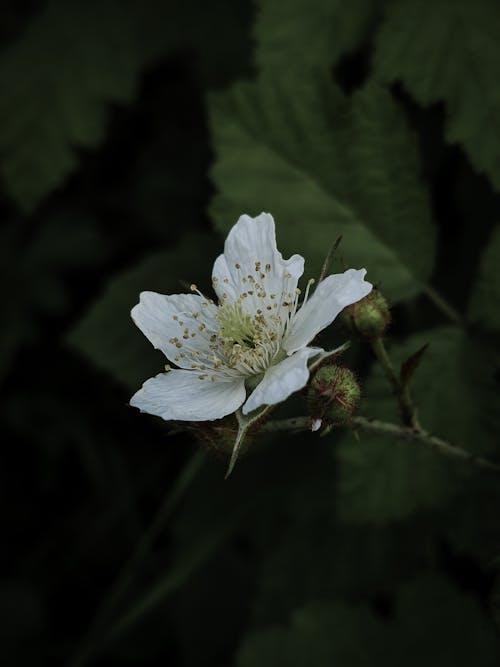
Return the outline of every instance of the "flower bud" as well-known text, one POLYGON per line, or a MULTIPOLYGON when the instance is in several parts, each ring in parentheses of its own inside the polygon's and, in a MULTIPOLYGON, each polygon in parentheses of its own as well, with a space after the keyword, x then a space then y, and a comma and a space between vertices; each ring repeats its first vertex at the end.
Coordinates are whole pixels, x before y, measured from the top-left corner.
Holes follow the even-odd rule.
POLYGON ((349 328, 368 338, 374 338, 383 335, 391 321, 391 314, 386 300, 378 290, 373 289, 368 295, 359 301, 345 308, 342 313, 342 320, 346 323, 349 328))
POLYGON ((348 368, 335 365, 328 365, 321 368, 317 371, 309 384, 307 398, 309 412, 314 424, 318 423, 337 426, 343 425, 349 422, 353 413, 357 408, 360 398, 360 387, 353 372, 348 368))

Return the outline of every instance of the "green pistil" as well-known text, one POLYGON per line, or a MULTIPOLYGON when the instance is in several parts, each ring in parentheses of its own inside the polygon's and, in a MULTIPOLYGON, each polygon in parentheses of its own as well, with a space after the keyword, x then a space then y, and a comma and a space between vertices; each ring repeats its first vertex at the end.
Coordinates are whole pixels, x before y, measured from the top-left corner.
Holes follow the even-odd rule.
POLYGON ((243 311, 240 301, 235 303, 227 304, 220 307, 217 317, 220 326, 219 335, 223 339, 246 346, 253 347, 256 333, 256 327, 253 318, 243 311))

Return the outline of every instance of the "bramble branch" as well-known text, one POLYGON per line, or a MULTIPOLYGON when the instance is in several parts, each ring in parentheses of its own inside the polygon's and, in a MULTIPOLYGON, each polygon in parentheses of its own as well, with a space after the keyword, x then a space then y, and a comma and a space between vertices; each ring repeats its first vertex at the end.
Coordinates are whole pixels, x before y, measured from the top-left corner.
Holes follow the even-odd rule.
MULTIPOLYGON (((352 417, 349 427, 354 430, 369 432, 422 444, 433 449, 443 455, 470 463, 479 468, 500 472, 500 465, 475 455, 460 447, 452 444, 422 429, 417 430, 413 428, 373 419, 369 419, 361 416, 352 417)), ((261 427, 263 432, 274 432, 289 431, 294 432, 311 431, 312 418, 305 416, 269 421, 261 427)))

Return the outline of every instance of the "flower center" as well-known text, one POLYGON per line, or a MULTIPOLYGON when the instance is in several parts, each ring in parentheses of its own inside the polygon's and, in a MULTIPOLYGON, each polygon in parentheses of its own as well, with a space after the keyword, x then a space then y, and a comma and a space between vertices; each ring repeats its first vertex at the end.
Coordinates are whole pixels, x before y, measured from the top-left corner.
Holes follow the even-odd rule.
MULTIPOLYGON (((187 352, 193 361, 190 368, 204 371, 199 377, 204 379, 210 376, 214 382, 217 375, 209 373, 211 370, 223 375, 252 377, 261 375, 271 366, 287 357, 282 348, 283 337, 297 310, 301 291, 297 288, 288 291, 285 284, 283 292, 269 293, 249 275, 241 280, 243 284, 251 284, 252 289, 241 293, 235 300, 229 300, 227 294, 223 294, 215 313, 208 314, 207 324, 202 322, 198 327, 198 331, 191 332, 187 326, 184 330, 183 338, 190 342, 192 336, 200 335, 206 339, 210 352, 186 346, 186 353, 180 352, 178 357, 183 358, 187 352)), ((207 299, 201 304, 202 308, 213 308, 213 301, 207 299)), ((308 283, 303 303, 307 301, 309 289, 314 280, 310 279, 308 283)), ((194 283, 190 289, 205 299, 194 283)), ((170 341, 181 348, 184 344, 173 337, 170 341)), ((260 278, 263 282, 267 274, 260 273, 260 278)), ((199 318, 199 313, 191 313, 194 319, 199 318)), ((260 270, 261 262, 256 262, 256 270, 260 270)), ((286 281, 291 278, 291 274, 285 274, 286 281)), ((184 322, 179 320, 179 324, 184 326, 184 322)))
POLYGON ((263 373, 274 361, 280 350, 283 324, 279 318, 271 313, 265 317, 261 309, 257 309, 257 313, 249 312, 242 306, 243 296, 235 301, 223 303, 219 305, 216 317, 219 327, 217 334, 217 340, 214 346, 226 361, 228 367, 248 376, 263 373))
POLYGON ((243 310, 240 300, 232 303, 225 303, 219 307, 216 318, 220 326, 219 332, 219 336, 228 342, 232 342, 245 346, 255 348, 255 341, 257 337, 257 329, 255 320, 247 313, 243 310))

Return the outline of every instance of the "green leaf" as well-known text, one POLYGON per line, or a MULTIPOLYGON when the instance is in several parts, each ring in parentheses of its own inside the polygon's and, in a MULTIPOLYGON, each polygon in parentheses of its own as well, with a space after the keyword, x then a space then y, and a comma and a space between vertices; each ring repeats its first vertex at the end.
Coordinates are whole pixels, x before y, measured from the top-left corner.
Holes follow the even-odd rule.
POLYGON ((308 71, 312 67, 323 67, 334 64, 340 56, 355 49, 364 38, 377 10, 377 5, 371 0, 354 0, 347 4, 339 0, 259 0, 254 32, 256 44, 255 53, 256 64, 261 71, 276 71, 280 73, 291 69, 308 71), (296 48, 300 44, 304 48, 296 48))
POLYGON ((339 235, 343 234, 342 253, 349 266, 366 266, 372 281, 383 282, 384 290, 393 300, 407 298, 417 293, 430 274, 434 256, 434 234, 427 195, 419 179, 419 164, 415 143, 399 108, 383 88, 371 84, 348 100, 328 80, 314 81, 303 77, 296 80, 265 78, 254 84, 240 83, 227 93, 210 97, 210 119, 216 154, 212 177, 218 191, 211 206, 211 213, 217 227, 225 234, 241 213, 258 214, 263 210, 272 211, 277 221, 280 247, 287 253, 298 252, 306 256, 308 272, 318 277, 328 248, 339 235))
POLYGON ((436 574, 429 573, 421 576, 403 586, 400 590, 396 605, 396 622, 394 628, 393 642, 396 647, 394 666, 403 664, 407 667, 451 667, 475 665, 479 667, 495 667, 500 657, 498 640, 492 623, 484 614, 478 601, 470 595, 457 590, 445 579, 436 574))
POLYGON ((211 265, 216 253, 216 246, 213 237, 199 233, 187 235, 174 249, 155 253, 144 259, 139 265, 120 274, 110 282, 101 298, 97 300, 67 338, 69 343, 85 355, 96 365, 111 374, 130 389, 138 389, 143 381, 162 370, 167 361, 163 355, 152 347, 130 318, 130 310, 138 301, 140 292, 150 290, 162 293, 176 293, 188 291, 187 285, 195 281, 202 287, 209 282, 211 265))
POLYGON ((249 635, 238 652, 236 663, 236 667, 262 667, 282 665, 289 667, 329 667, 336 665, 362 667, 383 664, 377 660, 375 651, 380 649, 377 645, 377 637, 385 634, 384 625, 367 608, 357 607, 331 602, 312 602, 294 613, 289 627, 277 626, 255 632, 249 635))
POLYGON ((306 603, 308 599, 341 597, 351 599, 358 596, 377 596, 390 594, 397 583, 406 579, 417 571, 429 553, 429 521, 416 521, 387 525, 374 524, 368 525, 340 524, 333 520, 331 509, 331 476, 328 487, 323 492, 323 504, 308 516, 276 528, 275 543, 270 543, 263 556, 254 604, 254 621, 256 625, 279 622, 286 618, 294 608, 306 603))
POLYGON ((342 438, 335 449, 339 462, 339 475, 336 501, 338 514, 341 520, 359 522, 385 522, 404 518, 422 508, 438 507, 446 502, 456 489, 447 467, 453 464, 443 460, 436 454, 422 447, 376 435, 360 434, 357 441, 352 435, 342 438))
POLYGON ((246 0, 235 5, 228 0, 218 2, 218 11, 202 0, 166 2, 158 0, 106 0, 86 2, 82 0, 49 0, 44 8, 31 19, 19 40, 11 43, 0 55, 0 84, 5 93, 0 100, 0 149, 2 156, 0 174, 10 195, 23 210, 30 211, 50 192, 61 185, 77 166, 81 149, 95 149, 104 139, 109 117, 110 105, 125 105, 134 99, 141 70, 156 59, 177 50, 194 52, 198 67, 209 82, 218 85, 249 69, 251 3, 246 0))
POLYGON ((31 210, 49 192, 60 185, 78 163, 77 149, 96 147, 102 139, 107 121, 107 108, 110 103, 124 104, 132 100, 139 71, 143 64, 144 55, 134 32, 134 15, 118 0, 104 0, 98 3, 75 0, 52 0, 41 13, 35 16, 18 41, 11 44, 0 56, 0 86, 5 92, 0 101, 0 149, 2 153, 1 175, 10 194, 23 210, 31 210))
MULTIPOLYGON (((496 438, 500 411, 495 376, 496 369, 489 350, 485 345, 469 338, 466 333, 457 327, 446 326, 416 334, 389 350, 392 361, 398 364, 415 350, 429 342, 429 347, 412 382, 412 393, 423 427, 456 445, 478 454, 499 453, 496 438)), ((336 449, 339 464, 338 507, 341 518, 356 521, 385 521, 402 518, 422 508, 434 508, 445 504, 463 485, 463 475, 470 471, 475 475, 485 474, 452 460, 423 445, 360 432, 358 442, 351 433, 342 438, 336 449)), ((365 397, 360 410, 365 416, 390 421, 398 421, 397 405, 381 369, 376 364, 364 388, 365 397)))
POLYGON ((9 297, 4 301, 3 318, 4 322, 0 335, 0 381, 7 374, 16 359, 16 351, 22 346, 34 342, 40 334, 41 318, 58 314, 68 308, 70 296, 66 277, 76 270, 98 264, 107 250, 94 220, 85 218, 65 208, 42 223, 40 228, 27 235, 25 229, 13 220, 0 231, 0 264, 5 284, 9 286, 9 297))
POLYGON ((495 0, 438 0, 431 2, 424 0, 399 0, 389 5, 386 19, 376 39, 375 70, 386 81, 400 80, 419 103, 427 106, 441 101, 445 101, 447 116, 446 137, 449 142, 462 144, 475 168, 487 174, 496 190, 500 189, 500 143, 498 139, 500 128, 500 90, 498 84, 498 73, 500 69, 500 14, 495 0))
POLYGON ((500 225, 497 225, 492 232, 491 237, 482 257, 478 275, 469 302, 469 318, 487 331, 500 331, 500 274, 498 268, 500 264, 500 225))
POLYGON ((467 667, 472 664, 482 667, 495 667, 499 656, 498 645, 493 626, 484 616, 479 605, 474 599, 455 590, 448 581, 436 575, 422 575, 402 587, 397 595, 394 612, 389 619, 379 616, 368 606, 355 606, 333 601, 314 601, 295 612, 288 626, 274 626, 248 634, 239 651, 236 660, 237 667, 263 667, 279 665, 290 667, 330 667, 334 665, 362 667, 366 665, 372 667, 420 667, 425 664, 431 667, 467 667))
MULTIPOLYGON (((500 563, 500 523, 497 510, 500 506, 500 486, 498 475, 491 474, 487 475, 483 474, 474 477, 443 515, 442 520, 443 531, 448 541, 460 556, 473 557, 487 570, 491 571, 492 567, 500 563)), ((495 458, 500 460, 500 451, 495 458)))

